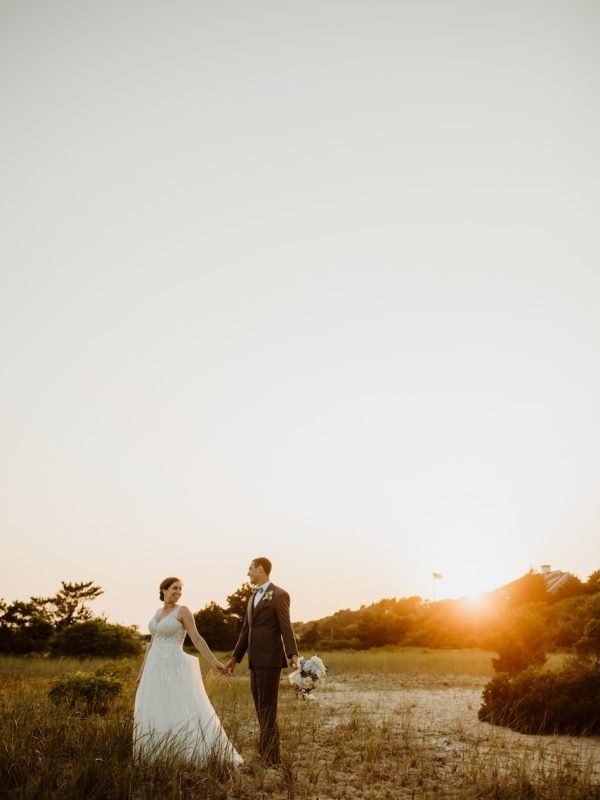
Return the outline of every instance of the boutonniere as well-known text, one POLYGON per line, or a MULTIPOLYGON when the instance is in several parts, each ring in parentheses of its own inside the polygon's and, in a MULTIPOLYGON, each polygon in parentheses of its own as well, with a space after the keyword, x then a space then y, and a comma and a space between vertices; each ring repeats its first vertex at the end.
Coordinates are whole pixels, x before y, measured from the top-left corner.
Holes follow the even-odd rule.
POLYGON ((272 589, 265 591, 263 600, 266 601, 271 601, 273 597, 273 591, 272 589))

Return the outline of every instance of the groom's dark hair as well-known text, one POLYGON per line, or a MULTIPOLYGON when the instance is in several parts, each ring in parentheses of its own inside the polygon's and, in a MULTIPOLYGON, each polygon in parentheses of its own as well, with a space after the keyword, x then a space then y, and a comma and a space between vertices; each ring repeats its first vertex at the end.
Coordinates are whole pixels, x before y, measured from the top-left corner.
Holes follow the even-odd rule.
POLYGON ((267 575, 270 575, 272 568, 272 563, 268 558, 264 557, 260 557, 258 558, 254 558, 253 561, 255 567, 261 566, 264 570, 267 575))

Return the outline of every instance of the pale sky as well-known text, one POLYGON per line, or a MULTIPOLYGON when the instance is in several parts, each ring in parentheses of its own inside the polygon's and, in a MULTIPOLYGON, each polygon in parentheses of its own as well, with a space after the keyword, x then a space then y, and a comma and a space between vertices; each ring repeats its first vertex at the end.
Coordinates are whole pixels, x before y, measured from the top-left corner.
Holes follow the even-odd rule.
POLYGON ((545 562, 585 578, 600 565, 599 189, 600 185, 600 5, 590 1, 505 2, 344 0, 176 2, 0 0, 0 210, 2 222, 0 304, 0 596, 9 601, 56 592, 61 581, 95 580, 106 592, 92 607, 116 622, 143 626, 158 606, 157 585, 168 574, 183 578, 185 601, 194 611, 213 599, 220 603, 244 581, 250 558, 267 554, 274 562, 273 580, 292 594, 292 619, 303 621, 393 596, 432 596, 432 571, 442 572, 435 597, 458 597, 500 585, 545 562))

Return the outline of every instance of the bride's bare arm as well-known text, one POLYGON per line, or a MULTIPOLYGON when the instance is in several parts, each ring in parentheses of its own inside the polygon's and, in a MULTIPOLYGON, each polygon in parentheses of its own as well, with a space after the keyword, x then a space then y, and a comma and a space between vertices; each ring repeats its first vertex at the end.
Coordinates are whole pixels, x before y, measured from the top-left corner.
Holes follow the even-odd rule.
POLYGON ((181 622, 195 647, 206 659, 212 666, 222 671, 226 669, 225 667, 214 655, 204 639, 198 632, 193 615, 188 607, 182 606, 177 616, 180 622, 181 622))

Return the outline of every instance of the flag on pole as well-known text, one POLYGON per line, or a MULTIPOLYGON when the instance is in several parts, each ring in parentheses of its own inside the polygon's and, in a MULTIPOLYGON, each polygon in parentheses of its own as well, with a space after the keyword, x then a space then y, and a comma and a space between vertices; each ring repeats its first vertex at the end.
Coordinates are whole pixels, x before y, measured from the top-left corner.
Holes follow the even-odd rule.
POLYGON ((433 572, 432 574, 432 578, 435 580, 441 580, 443 579, 443 575, 442 574, 437 572, 433 572))

